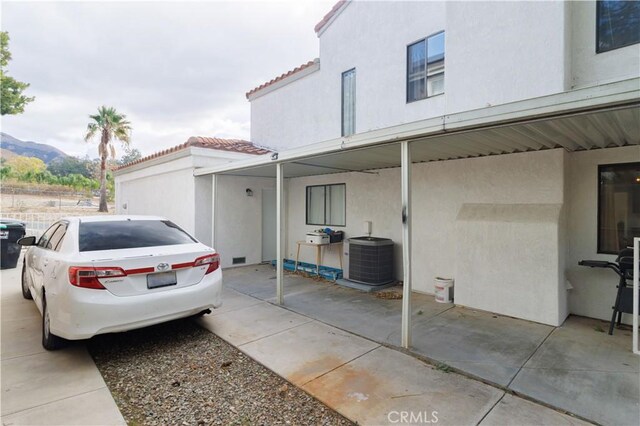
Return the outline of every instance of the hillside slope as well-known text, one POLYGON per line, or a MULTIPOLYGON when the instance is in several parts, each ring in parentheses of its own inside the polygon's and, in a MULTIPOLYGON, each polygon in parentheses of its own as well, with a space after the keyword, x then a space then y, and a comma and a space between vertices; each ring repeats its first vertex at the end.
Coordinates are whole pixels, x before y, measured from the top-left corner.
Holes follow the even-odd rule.
POLYGON ((50 145, 28 141, 23 141, 4 133, 0 132, 0 148, 10 151, 18 155, 28 157, 35 157, 39 158, 48 164, 56 158, 61 158, 69 156, 62 151, 50 145))

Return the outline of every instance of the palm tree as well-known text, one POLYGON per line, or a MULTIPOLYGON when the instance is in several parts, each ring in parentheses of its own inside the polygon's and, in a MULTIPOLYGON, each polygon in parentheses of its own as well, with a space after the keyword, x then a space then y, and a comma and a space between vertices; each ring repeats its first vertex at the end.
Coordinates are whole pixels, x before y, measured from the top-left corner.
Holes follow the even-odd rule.
POLYGON ((100 197, 99 212, 108 212, 106 193, 107 189, 106 174, 106 166, 109 152, 114 159, 115 157, 115 149, 112 143, 113 140, 118 140, 124 144, 128 145, 130 141, 130 133, 131 131, 130 122, 126 120, 126 115, 120 114, 112 107, 103 106, 98 108, 98 114, 89 116, 92 120, 87 126, 87 131, 84 139, 87 142, 100 132, 99 154, 101 159, 100 168, 100 197))

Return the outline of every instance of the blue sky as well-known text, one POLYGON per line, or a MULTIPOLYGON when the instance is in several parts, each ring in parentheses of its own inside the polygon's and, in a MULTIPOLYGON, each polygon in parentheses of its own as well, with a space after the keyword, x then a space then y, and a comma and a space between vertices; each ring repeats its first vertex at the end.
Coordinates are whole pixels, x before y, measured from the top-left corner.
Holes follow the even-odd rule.
POLYGON ((8 66, 8 73, 17 79, 32 84, 27 93, 37 98, 21 116, 2 116, 2 131, 20 139, 51 144, 72 155, 97 155, 96 147, 81 140, 89 117, 101 105, 113 106, 128 116, 133 126, 132 145, 147 154, 181 143, 192 135, 249 138, 250 106, 244 95, 246 91, 282 73, 318 56, 318 40, 312 27, 330 10, 334 2, 297 0, 284 2, 213 2, 2 2, 2 29, 9 32, 13 59, 8 66))

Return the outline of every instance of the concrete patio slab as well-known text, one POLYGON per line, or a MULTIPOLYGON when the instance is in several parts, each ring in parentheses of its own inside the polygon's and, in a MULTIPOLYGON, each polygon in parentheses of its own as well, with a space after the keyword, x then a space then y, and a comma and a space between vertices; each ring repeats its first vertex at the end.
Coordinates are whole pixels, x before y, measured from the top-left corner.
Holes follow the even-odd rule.
POLYGON ((599 330, 606 329, 606 324, 601 321, 571 316, 562 327, 557 328, 525 365, 510 386, 514 390, 602 424, 635 425, 640 424, 640 394, 639 385, 640 359, 629 350, 631 339, 628 331, 618 330, 611 336, 599 330))
POLYGON ((208 316, 214 316, 231 311, 244 308, 258 304, 263 302, 261 300, 253 297, 242 294, 232 289, 227 288, 223 288, 223 292, 222 297, 223 305, 216 309, 212 310, 212 313, 208 316))
MULTIPOLYGON (((225 287, 233 289, 241 293, 264 300, 271 299, 276 297, 276 276, 275 269, 269 264, 264 264, 245 267, 226 269, 223 274, 225 287)), ((290 295, 311 290, 317 285, 324 285, 324 282, 316 282, 298 275, 287 273, 284 285, 285 294, 290 295)))
POLYGON ((260 302, 259 304, 226 312, 215 316, 206 316, 199 319, 201 325, 234 345, 240 345, 284 331, 312 321, 309 318, 277 307, 265 302, 260 302))
MULTIPOLYGON (((374 295, 348 289, 332 284, 326 283, 312 290, 285 296, 285 304, 286 308, 314 318, 331 325, 351 331, 357 334, 379 342, 400 345, 401 329, 401 309, 402 301, 398 299, 384 299, 378 298, 374 295), (384 321, 379 320, 384 317, 384 321)), ((434 301, 432 297, 415 293, 412 299, 414 321, 423 318, 427 318, 440 314, 453 306, 450 304, 440 304, 434 301)))
POLYGON ((31 318, 41 318, 41 316, 33 301, 24 299, 20 292, 12 291, 6 287, 13 284, 4 284, 4 281, 2 285, 3 290, 0 290, 2 293, 0 308, 0 316, 2 321, 19 320, 23 320, 31 318))
POLYGON ((484 419, 479 426, 501 426, 509 424, 524 426, 581 426, 590 424, 579 419, 539 405, 510 394, 506 394, 484 419))
POLYGON ((98 389, 105 388, 105 384, 85 348, 77 346, 54 352, 48 352, 32 355, 12 358, 1 361, 2 375, 2 405, 1 412, 3 416, 51 402, 67 398, 98 389))
POLYGON ((41 345, 41 316, 33 301, 23 299, 20 288, 20 268, 0 271, 1 286, 0 290, 2 334, 0 352, 1 391, 0 395, 1 405, 0 415, 2 424, 126 424, 93 361, 82 343, 71 343, 68 347, 52 352, 44 350, 41 345))
MULTIPOLYGON (((414 294, 412 302, 413 334, 411 353, 447 364, 483 381, 506 387, 527 398, 602 424, 640 424, 640 380, 640 359, 630 351, 631 337, 627 330, 617 330, 612 338, 603 332, 607 328, 605 322, 572 316, 559 328, 470 309, 437 304, 430 295, 414 294)), ((286 275, 285 285, 294 290, 291 294, 285 290, 285 308, 325 323, 384 344, 399 345, 400 327, 400 300, 380 300, 373 295, 298 276, 286 275)), ((264 279, 264 275, 274 275, 271 266, 256 268, 246 268, 239 291, 250 291, 267 300, 275 295, 275 281, 264 279)), ((549 410, 528 400, 509 403, 496 406, 499 411, 520 404, 513 416, 522 422, 533 421, 555 423, 553 410, 549 413, 527 414, 526 404, 531 404, 535 412, 549 410)), ((497 412, 494 417, 487 416, 487 422, 508 414, 497 412)), ((285 376, 292 373, 281 367, 284 372, 275 371, 285 376)), ((288 342, 290 348, 296 348, 295 343, 288 342)), ((296 358, 295 362, 298 366, 303 361, 296 358)), ((563 418, 556 423, 562 424, 567 419, 563 418)))
POLYGON ((30 355, 45 352, 45 350, 42 346, 41 341, 41 319, 34 317, 22 319, 6 321, 2 321, 0 353, 0 359, 3 360, 19 356, 30 355))
POLYGON ((97 390, 46 404, 10 415, 2 417, 2 426, 21 425, 82 425, 126 425, 108 389, 102 388, 97 390))
POLYGON ((461 307, 455 307, 435 317, 417 321, 413 328, 413 350, 420 354, 445 363, 488 381, 504 386, 508 385, 519 370, 553 329, 553 327, 485 312, 468 309, 461 307))
POLYGON ((303 388, 319 399, 349 418, 361 424, 373 424, 377 425, 399 423, 403 412, 408 414, 409 423, 417 424, 432 423, 447 425, 475 425, 487 414, 505 392, 490 386, 453 373, 444 373, 412 357, 386 347, 380 347, 306 384, 303 388))
POLYGON ((376 348, 378 344, 319 322, 314 321, 241 346, 240 349, 273 371, 295 384, 300 386, 376 348))

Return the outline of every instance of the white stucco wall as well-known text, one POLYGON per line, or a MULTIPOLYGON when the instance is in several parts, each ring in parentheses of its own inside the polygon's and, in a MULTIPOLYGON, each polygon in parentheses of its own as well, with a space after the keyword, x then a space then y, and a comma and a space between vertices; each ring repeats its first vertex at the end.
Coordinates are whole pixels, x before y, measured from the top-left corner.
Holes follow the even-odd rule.
POLYGON ((195 192, 192 161, 190 157, 183 157, 170 162, 155 165, 116 177, 116 213, 123 214, 157 215, 166 217, 190 233, 195 233, 194 209, 195 192), (123 208, 126 203, 127 209, 123 208))
POLYGON ((326 81, 321 73, 317 71, 301 79, 297 80, 251 102, 251 141, 262 146, 266 146, 278 150, 282 150, 340 136, 340 126, 336 131, 334 123, 340 124, 339 120, 333 117, 327 121, 327 117, 333 115, 334 111, 327 109, 329 104, 335 97, 330 88, 323 85, 326 81))
POLYGON ((572 8, 572 76, 572 86, 576 88, 600 84, 637 77, 640 71, 640 45, 637 44, 601 53, 596 53, 596 1, 575 1, 570 3, 572 8))
MULTIPOLYGON (((378 170, 376 174, 354 173, 342 173, 320 176, 289 179, 288 186, 287 257, 295 260, 297 241, 305 240, 306 233, 322 227, 306 224, 306 186, 310 185, 340 183, 346 183, 346 227, 331 226, 332 229, 345 231, 345 238, 363 236, 363 221, 372 221, 372 235, 380 237, 391 238, 396 244, 394 248, 394 261, 396 268, 396 277, 402 278, 402 249, 401 207, 399 169, 378 170)), ((333 247, 332 252, 324 252, 323 265, 339 267, 339 250, 333 247)), ((316 264, 314 249, 309 247, 301 247, 300 260, 316 264)))
POLYGON ((212 196, 210 176, 193 177, 194 170, 201 167, 209 167, 256 156, 242 153, 191 147, 190 148, 140 163, 116 172, 115 180, 116 196, 116 214, 127 214, 157 215, 167 217, 204 243, 210 245, 212 232, 211 224, 212 196))
POLYGON ((558 295, 567 293, 563 276, 564 265, 560 265, 561 253, 565 249, 560 244, 560 235, 562 204, 463 204, 456 221, 455 288, 455 303, 479 309, 556 326, 561 325, 566 317, 566 307, 558 305, 567 299, 558 295))
MULTIPOLYGON (((569 207, 567 228, 568 232, 567 277, 573 288, 570 292, 570 311, 575 314, 604 319, 610 319, 612 306, 615 299, 615 287, 618 278, 612 271, 578 266, 580 260, 588 259, 614 261, 616 256, 597 253, 597 221, 598 165, 640 161, 640 146, 627 147, 569 153, 569 207)), ((625 315, 625 320, 630 321, 630 316, 625 315)))
POLYGON ((450 113, 474 109, 561 92, 565 90, 565 32, 566 8, 562 1, 538 2, 447 2, 446 13, 446 61, 445 80, 446 112, 450 113))
POLYGON ((212 236, 213 230, 213 218, 212 187, 213 177, 210 175, 194 177, 194 189, 195 193, 194 202, 194 235, 198 240, 207 245, 213 246, 212 236))
MULTIPOLYGON (((582 28, 591 17, 580 17, 574 25, 570 4, 558 1, 545 2, 351 2, 320 35, 320 70, 265 94, 258 94, 251 102, 251 140, 281 150, 340 137, 341 125, 341 73, 356 68, 356 133, 452 113, 562 92, 570 88, 572 66, 575 61, 578 75, 591 72, 582 65, 584 51, 572 48, 574 38, 587 36, 572 28, 582 28), (445 29, 445 94, 406 104, 406 51, 407 45, 445 29)), ((611 60, 606 67, 617 70, 618 64, 611 60)), ((628 71, 610 71, 611 76, 626 74, 628 71)), ((593 16, 589 29, 596 24, 593 16)))
MULTIPOLYGON (((413 285, 415 290, 433 294, 433 277, 455 277, 457 259, 462 248, 456 238, 456 218, 464 203, 478 203, 504 205, 515 204, 544 204, 563 205, 565 188, 564 169, 566 152, 560 149, 545 151, 439 162, 415 164, 412 171, 413 229, 413 285)), ((392 239, 396 242, 395 253, 396 277, 402 280, 401 255, 401 210, 399 169, 378 170, 378 175, 358 173, 346 173, 290 179, 288 189, 289 209, 287 257, 295 258, 296 241, 304 239, 305 233, 318 227, 305 225, 305 186, 319 184, 346 183, 347 199, 347 227, 333 227, 344 230, 347 237, 362 236, 362 224, 364 220, 372 221, 372 235, 392 239)), ((558 294, 558 289, 564 285, 564 258, 558 254, 566 249, 558 231, 565 223, 559 220, 555 225, 556 235, 552 245, 555 249, 555 270, 550 266, 548 282, 553 284, 555 302, 543 312, 544 318, 536 317, 537 321, 553 323, 563 320, 567 312, 566 305, 558 306, 566 300, 566 294, 558 294)), ((498 295, 510 286, 509 275, 483 284, 487 295, 498 295)), ((517 265, 510 266, 512 272, 531 279, 542 266, 523 262, 519 271, 517 265)), ((302 248, 301 261, 315 263, 313 250, 302 248)), ((334 252, 324 256, 323 264, 338 267, 338 259, 334 252)), ((510 244, 520 244, 516 234, 510 244)), ((539 288, 538 292, 549 291, 551 284, 544 288, 539 288)), ((472 307, 488 306, 468 302, 472 307)), ((522 236, 522 244, 527 245, 527 238, 522 236)), ((484 240, 474 241, 476 245, 482 245, 484 240)), ((492 250, 488 242, 484 250, 492 250)))
POLYGON ((232 266, 232 258, 237 257, 246 257, 246 264, 256 264, 262 262, 262 189, 269 188, 275 188, 275 179, 228 176, 216 176, 215 191, 215 221, 214 244, 216 249, 221 256, 221 264, 223 268, 232 266), (246 188, 253 190, 253 196, 246 196, 246 188))
MULTIPOLYGON (((597 165, 602 164, 640 161, 640 146, 567 153, 562 149, 458 160, 414 164, 412 180, 413 214, 413 287, 418 291, 432 294, 434 276, 457 278, 460 259, 466 254, 466 245, 471 244, 500 264, 504 247, 513 254, 519 246, 522 250, 511 257, 498 274, 491 275, 491 268, 480 271, 483 299, 475 295, 455 302, 481 309, 487 309, 550 324, 559 324, 570 313, 608 320, 615 291, 615 276, 609 271, 580 267, 576 264, 583 259, 600 259, 613 260, 613 256, 597 254, 597 165), (525 221, 488 219, 482 226, 469 228, 468 238, 458 235, 456 220, 464 204, 530 205, 532 210, 551 205, 558 211, 558 218, 525 221), (529 299, 542 306, 535 310, 520 308, 521 314, 502 309, 501 305, 490 306, 487 302, 493 299, 515 307, 508 299, 518 293, 520 302, 529 299), (514 287, 514 278, 528 292, 526 297, 514 287), (532 256, 518 263, 519 256, 532 256), (489 239, 486 235, 496 235, 497 239, 489 239)), ((402 279, 401 250, 400 169, 378 170, 377 174, 345 173, 286 179, 287 197, 286 257, 294 259, 296 252, 296 243, 317 226, 305 224, 305 190, 307 185, 345 183, 347 204, 346 227, 333 227, 346 233, 346 238, 363 235, 363 221, 372 221, 372 235, 390 238, 396 242, 395 251, 396 277, 402 279)), ((217 247, 223 254, 223 267, 231 266, 231 257, 246 256, 248 263, 260 263, 261 213, 261 187, 274 188, 274 180, 224 176, 218 178, 216 225, 217 247), (245 197, 246 187, 254 188, 254 197, 245 197)), ((339 267, 337 251, 324 253, 323 265, 339 267)), ((315 252, 302 247, 300 260, 315 263, 315 252)))

